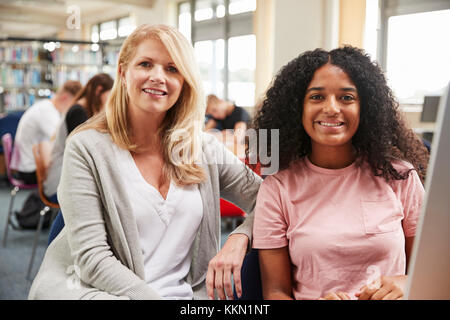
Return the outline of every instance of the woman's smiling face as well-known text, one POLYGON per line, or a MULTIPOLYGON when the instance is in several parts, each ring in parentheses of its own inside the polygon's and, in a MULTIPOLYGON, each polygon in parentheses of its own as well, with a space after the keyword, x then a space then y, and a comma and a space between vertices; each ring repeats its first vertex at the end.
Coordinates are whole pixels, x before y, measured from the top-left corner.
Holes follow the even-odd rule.
POLYGON ((334 65, 327 63, 315 71, 314 75, 307 89, 303 104, 303 108, 302 123, 305 130, 311 139, 312 147, 316 144, 319 145, 332 147, 343 146, 351 143, 352 138, 358 129, 360 116, 360 101, 356 87, 347 74, 340 68, 334 65))
POLYGON ((124 81, 126 86, 129 99, 130 108, 136 108, 142 111, 154 113, 164 113, 168 110, 175 104, 179 97, 184 83, 184 78, 179 72, 162 42, 156 39, 146 39, 140 43, 136 49, 135 55, 130 61, 123 73, 124 81))

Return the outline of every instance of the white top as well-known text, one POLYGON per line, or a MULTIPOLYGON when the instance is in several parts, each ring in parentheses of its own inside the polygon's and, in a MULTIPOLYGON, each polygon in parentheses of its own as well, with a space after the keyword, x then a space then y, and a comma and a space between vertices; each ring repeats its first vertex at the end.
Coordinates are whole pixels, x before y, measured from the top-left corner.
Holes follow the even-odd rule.
POLYGON ((60 113, 49 99, 45 99, 37 102, 33 105, 24 113, 19 122, 14 143, 14 150, 11 161, 11 168, 15 169, 22 172, 32 172, 36 170, 35 162, 32 150, 32 146, 43 141, 48 141, 55 132, 59 124, 61 117, 60 113))
POLYGON ((144 180, 129 151, 114 146, 117 161, 119 165, 136 220, 144 262, 145 278, 148 285, 164 298, 169 299, 193 299, 193 292, 191 287, 185 280, 191 266, 191 248, 203 216, 203 205, 198 185, 184 186, 180 187, 171 182, 166 199, 151 185, 144 180))

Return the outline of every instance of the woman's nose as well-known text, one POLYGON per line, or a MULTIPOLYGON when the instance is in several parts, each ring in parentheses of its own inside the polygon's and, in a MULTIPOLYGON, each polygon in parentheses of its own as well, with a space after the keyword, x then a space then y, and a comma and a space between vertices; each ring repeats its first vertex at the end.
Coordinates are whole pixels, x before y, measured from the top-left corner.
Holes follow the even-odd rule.
POLYGON ((154 66, 150 71, 149 78, 151 82, 158 83, 164 83, 164 71, 162 67, 160 66, 154 66))
POLYGON ((335 97, 331 97, 328 99, 327 100, 323 109, 324 112, 328 114, 335 114, 340 112, 340 107, 338 102, 336 98, 335 97))

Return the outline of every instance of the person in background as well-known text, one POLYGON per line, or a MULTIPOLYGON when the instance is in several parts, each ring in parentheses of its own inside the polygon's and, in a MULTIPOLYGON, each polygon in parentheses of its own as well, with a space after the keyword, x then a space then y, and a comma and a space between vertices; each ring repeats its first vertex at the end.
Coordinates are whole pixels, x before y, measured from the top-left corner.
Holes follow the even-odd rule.
POLYGON ((36 184, 37 182, 35 161, 32 149, 33 145, 45 141, 49 141, 55 133, 62 116, 70 107, 74 98, 82 88, 80 81, 69 80, 61 87, 51 99, 45 99, 37 102, 25 111, 19 122, 14 143, 14 149, 11 161, 11 168, 17 171, 15 174, 17 178, 23 181, 27 184, 36 184))
POLYGON ((49 246, 39 271, 30 290, 29 299, 199 299, 214 298, 216 292, 219 299, 233 298, 233 281, 237 292, 241 293, 240 270, 245 254, 250 247, 253 222, 253 211, 261 180, 255 173, 249 181, 247 167, 211 135, 203 132, 205 105, 200 73, 196 64, 192 46, 177 29, 169 26, 144 24, 136 28, 125 40, 119 53, 117 75, 104 112, 97 114, 71 133, 66 144, 61 177, 57 194, 66 225, 49 246), (220 250, 220 196, 235 203, 250 215, 230 236, 220 250))
POLYGON ((350 46, 326 52, 320 49, 306 52, 284 66, 276 78, 254 120, 254 129, 280 129, 280 171, 264 180, 259 192, 255 212, 253 248, 258 248, 264 299, 327 299, 336 300, 359 299, 401 299, 405 290, 408 262, 410 258, 424 193, 423 185, 428 161, 428 152, 420 140, 406 124, 381 69, 361 50, 350 46))
POLYGON ((108 74, 102 73, 92 77, 77 95, 74 100, 75 104, 71 106, 63 118, 58 129, 51 153, 50 162, 47 172, 47 176, 44 182, 44 192, 47 197, 57 203, 56 193, 61 173, 64 152, 66 139, 73 130, 88 119, 101 111, 106 103, 106 102, 114 81, 108 74))
MULTIPOLYGON (((247 130, 247 126, 251 119, 247 111, 243 108, 237 106, 232 102, 220 99, 214 94, 207 95, 207 101, 205 131, 208 131, 212 129, 222 131, 224 134, 223 140, 227 138, 224 130, 234 130, 233 135, 237 143, 243 143, 244 141, 245 131, 247 130)), ((220 135, 215 135, 221 140, 220 135)))

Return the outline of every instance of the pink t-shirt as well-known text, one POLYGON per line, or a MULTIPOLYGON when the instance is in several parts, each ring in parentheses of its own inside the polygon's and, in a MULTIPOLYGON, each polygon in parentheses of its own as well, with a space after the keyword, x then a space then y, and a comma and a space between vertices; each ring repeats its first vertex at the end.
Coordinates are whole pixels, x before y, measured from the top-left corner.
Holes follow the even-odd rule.
MULTIPOLYGON (((381 177, 374 177, 367 164, 359 166, 355 163, 345 168, 335 170, 316 167, 306 157, 304 161, 299 161, 291 167, 265 179, 259 191, 256 206, 253 236, 253 248, 270 249, 289 246, 293 280, 293 294, 296 299, 317 299, 330 292, 342 291, 348 293, 355 300, 354 294, 363 286, 381 276, 404 275, 406 266, 405 237, 414 237, 424 193, 424 189, 416 171, 411 171, 407 180, 394 180, 388 183, 381 177)), ((408 162, 396 161, 393 166, 398 170, 414 168, 408 162)))

